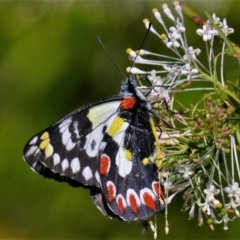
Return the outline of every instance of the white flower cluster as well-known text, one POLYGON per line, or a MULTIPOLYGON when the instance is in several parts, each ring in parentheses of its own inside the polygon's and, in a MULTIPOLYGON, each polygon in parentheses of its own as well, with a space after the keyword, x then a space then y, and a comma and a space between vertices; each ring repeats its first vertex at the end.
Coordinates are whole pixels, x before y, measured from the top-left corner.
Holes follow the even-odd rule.
MULTIPOLYGON (((240 174, 235 139, 236 128, 234 124, 229 124, 227 120, 235 110, 227 98, 220 98, 215 88, 222 90, 225 84, 223 71, 225 42, 222 43, 222 52, 218 56, 222 63, 220 69, 216 70, 216 55, 214 51, 214 42, 218 36, 227 36, 235 31, 228 27, 226 19, 220 20, 215 14, 203 24, 201 29, 196 29, 196 34, 201 36, 206 45, 207 67, 198 58, 201 50, 188 45, 182 9, 180 4, 175 0, 174 5, 177 16, 176 18, 166 3, 162 5, 164 14, 173 22, 173 26, 167 27, 160 12, 154 7, 153 14, 165 32, 160 34, 153 26, 147 18, 143 20, 146 27, 161 40, 164 45, 173 52, 174 56, 169 56, 145 50, 134 51, 130 49, 126 50, 135 65, 126 69, 130 73, 136 75, 138 79, 147 78, 151 84, 152 88, 140 85, 139 89, 148 93, 147 98, 154 103, 158 102, 156 111, 161 121, 156 125, 164 158, 162 165, 159 169, 159 177, 164 184, 166 196, 166 205, 170 204, 177 193, 183 192, 184 203, 182 207, 185 211, 189 210, 189 217, 193 219, 197 205, 199 226, 203 224, 203 215, 207 218, 210 228, 214 228, 214 224, 223 223, 226 230, 228 222, 240 216, 238 209, 240 205, 240 190, 239 186, 240 174), (178 91, 187 93, 190 91, 204 91, 204 95, 201 100, 194 99, 197 104, 190 109, 181 105, 182 114, 175 106, 178 91), (134 67, 139 64, 152 66, 153 70, 147 71, 134 67), (208 87, 188 87, 196 82, 208 83, 208 87), (235 213, 232 219, 229 215, 235 213), (205 107, 199 108, 202 103, 205 107), (229 202, 224 201, 229 197, 229 202), (232 153, 230 157, 226 154, 232 153)), ((166 232, 170 231, 167 221, 166 223, 166 232)))

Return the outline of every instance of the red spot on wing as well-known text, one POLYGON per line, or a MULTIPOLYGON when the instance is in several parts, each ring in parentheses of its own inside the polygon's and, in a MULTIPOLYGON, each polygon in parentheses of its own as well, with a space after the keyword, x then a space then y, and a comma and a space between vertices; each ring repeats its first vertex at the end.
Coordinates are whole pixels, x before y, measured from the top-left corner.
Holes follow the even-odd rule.
POLYGON ((143 195, 143 199, 146 206, 152 210, 155 210, 156 208, 155 202, 153 196, 147 192, 146 191, 143 195))
POLYGON ((165 199, 165 195, 163 190, 159 183, 157 182, 153 182, 152 185, 153 190, 156 195, 162 199, 165 199))
POLYGON ((138 206, 137 201, 134 195, 135 194, 130 194, 129 197, 130 206, 132 210, 135 214, 138 212, 138 206))
POLYGON ((125 212, 124 211, 124 207, 123 198, 121 197, 119 197, 117 201, 118 207, 121 213, 125 212))
POLYGON ((121 101, 120 106, 122 109, 127 110, 131 109, 135 106, 136 102, 136 99, 131 97, 127 97, 125 98, 121 101))
POLYGON ((110 166, 110 158, 105 154, 104 153, 101 157, 99 169, 100 174, 105 175, 108 173, 110 166))
POLYGON ((108 197, 109 202, 112 202, 115 197, 116 192, 115 185, 114 187, 113 183, 107 183, 108 197))

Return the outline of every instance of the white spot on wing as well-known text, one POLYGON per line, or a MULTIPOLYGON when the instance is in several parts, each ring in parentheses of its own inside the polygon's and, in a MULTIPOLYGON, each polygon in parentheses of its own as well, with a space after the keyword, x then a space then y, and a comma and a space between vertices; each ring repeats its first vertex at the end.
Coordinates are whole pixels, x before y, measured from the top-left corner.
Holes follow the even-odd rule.
POLYGON ((71 137, 71 134, 68 129, 65 129, 63 133, 62 134, 62 142, 65 146, 71 137))
POLYGON ((59 154, 55 153, 53 156, 53 160, 54 166, 55 166, 60 163, 60 158, 59 154))
POLYGON ((74 133, 76 134, 76 138, 79 139, 80 139, 80 136, 78 128, 78 121, 74 121, 73 125, 74 129, 74 133))
POLYGON ((106 146, 106 142, 101 142, 100 147, 100 151, 103 151, 104 150, 106 146))
MULTIPOLYGON (((98 122, 99 125, 90 133, 86 136, 86 142, 84 146, 84 149, 89 157, 95 157, 99 154, 99 150, 103 150, 105 148, 106 144, 107 143, 102 142, 103 136, 103 130, 104 126, 111 126, 112 123, 116 117, 116 108, 112 113, 113 115, 108 119, 107 120, 105 116, 105 121, 101 122, 98 122), (92 142, 93 141, 96 143, 94 148, 93 150, 91 144, 92 142)), ((129 125, 128 123, 124 122, 118 134, 116 134, 113 138, 118 144, 122 143, 125 131, 129 125)), ((119 101, 118 104, 119 106, 119 101)))
POLYGON ((80 163, 79 158, 75 157, 77 158, 72 159, 71 164, 70 162, 70 166, 74 175, 76 173, 79 172, 80 168, 80 163))
POLYGON ((35 144, 37 142, 38 138, 38 136, 36 136, 28 143, 31 145, 35 144))
POLYGON ((66 149, 69 151, 73 149, 75 147, 76 143, 73 143, 71 139, 72 138, 70 138, 67 143, 66 145, 66 149))
POLYGON ((69 163, 67 159, 64 159, 61 164, 62 169, 63 173, 69 166, 69 163))
POLYGON ((98 171, 95 172, 95 177, 98 182, 100 182, 100 176, 98 171))
POLYGON ((37 164, 37 162, 35 162, 33 163, 31 168, 34 170, 34 169, 37 164))
POLYGON ((36 146, 32 146, 32 148, 31 146, 27 152, 26 151, 25 157, 28 157, 30 155, 34 155, 34 156, 39 152, 39 148, 36 146))
POLYGON ((99 148, 103 137, 102 131, 103 127, 103 124, 95 129, 90 133, 86 136, 86 142, 84 146, 84 149, 89 157, 93 157, 97 156, 99 152, 99 148), (92 141, 95 141, 95 146, 93 150, 92 148, 92 144, 91 146, 92 141))
POLYGON ((70 133, 68 128, 69 128, 70 123, 72 123, 72 118, 67 118, 69 119, 65 119, 60 125, 59 123, 59 130, 61 134, 62 132, 62 143, 66 146, 67 150, 71 150, 75 145, 73 146, 71 139, 71 133, 70 133))
POLYGON ((120 147, 118 152, 116 156, 116 164, 118 167, 118 172, 120 176, 125 177, 131 172, 132 168, 132 161, 126 159, 125 157, 125 153, 123 149, 123 148, 120 147))
POLYGON ((84 168, 82 174, 83 176, 86 180, 87 181, 91 178, 92 178, 93 175, 91 170, 89 166, 88 166, 84 168))
POLYGON ((60 131, 62 134, 67 127, 68 129, 69 124, 72 122, 71 117, 66 119, 60 124, 59 125, 60 131))

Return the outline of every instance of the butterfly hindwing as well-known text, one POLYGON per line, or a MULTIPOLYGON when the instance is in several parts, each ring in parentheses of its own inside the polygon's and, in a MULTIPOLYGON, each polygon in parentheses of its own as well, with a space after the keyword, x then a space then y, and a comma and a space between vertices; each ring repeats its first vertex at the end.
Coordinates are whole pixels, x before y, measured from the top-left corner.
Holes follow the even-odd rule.
POLYGON ((122 219, 118 216, 119 215, 114 214, 112 210, 111 210, 107 204, 106 200, 103 195, 101 188, 96 188, 92 187, 94 188, 90 188, 90 191, 91 197, 94 203, 102 213, 103 215, 108 217, 111 218, 116 218, 120 220, 122 219))
POLYGON ((156 166, 151 161, 155 156, 155 141, 149 121, 149 115, 147 111, 142 111, 137 105, 128 110, 120 109, 118 115, 107 130, 103 140, 106 144, 100 159, 100 172, 101 186, 103 191, 103 195, 112 211, 123 219, 128 221, 132 221, 138 219, 147 219, 155 213, 163 209, 163 204, 162 206, 159 200, 161 187, 159 186, 156 166), (116 129, 115 133, 110 129, 116 129), (112 126, 117 123, 118 123, 118 126, 112 126), (122 127, 119 126, 121 123, 122 127))

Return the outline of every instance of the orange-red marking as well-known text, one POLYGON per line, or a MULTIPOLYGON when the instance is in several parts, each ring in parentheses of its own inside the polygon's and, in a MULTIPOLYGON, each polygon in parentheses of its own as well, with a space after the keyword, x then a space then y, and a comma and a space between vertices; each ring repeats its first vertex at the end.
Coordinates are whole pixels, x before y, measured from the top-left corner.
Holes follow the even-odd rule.
POLYGON ((100 174, 104 175, 108 173, 110 166, 110 158, 105 154, 104 153, 101 157, 99 169, 100 174))
POLYGON ((146 191, 143 195, 143 199, 146 206, 152 210, 155 210, 156 208, 155 202, 152 196, 147 192, 146 191))
POLYGON ((132 211, 136 214, 138 212, 138 208, 137 201, 134 195, 132 194, 129 195, 129 200, 132 211))
POLYGON ((163 198, 161 199, 165 199, 165 195, 163 191, 162 192, 162 188, 158 182, 154 182, 153 181, 152 186, 154 192, 157 196, 163 198))
POLYGON ((115 196, 115 188, 113 184, 109 184, 107 187, 108 193, 108 198, 109 202, 112 202, 115 196))
POLYGON ((120 105, 122 109, 127 110, 131 109, 135 106, 136 102, 136 99, 131 97, 127 97, 122 100, 120 105))
POLYGON ((124 206, 122 197, 119 197, 117 201, 118 207, 121 213, 125 212, 124 211, 124 206))

